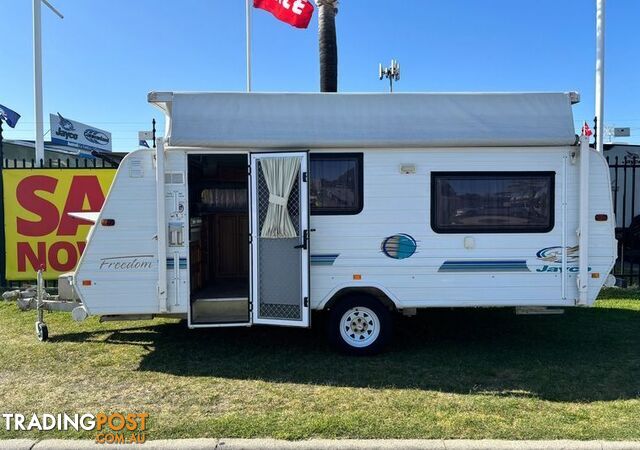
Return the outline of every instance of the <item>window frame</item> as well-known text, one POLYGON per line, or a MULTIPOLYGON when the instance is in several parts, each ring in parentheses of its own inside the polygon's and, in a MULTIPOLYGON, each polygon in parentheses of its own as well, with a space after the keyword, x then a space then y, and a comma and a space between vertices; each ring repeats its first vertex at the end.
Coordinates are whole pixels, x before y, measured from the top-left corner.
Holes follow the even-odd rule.
POLYGON ((542 234, 551 232, 555 227, 555 185, 556 171, 437 171, 431 172, 430 215, 431 229, 438 234, 542 234), (499 226, 476 228, 470 227, 463 229, 453 229, 449 228, 443 229, 437 225, 437 214, 438 200, 436 183, 439 176, 444 177, 448 176, 453 177, 466 176, 484 176, 489 177, 506 176, 526 178, 534 176, 547 177, 550 182, 550 198, 549 225, 544 228, 537 227, 533 227, 518 229, 505 229, 499 226))
POLYGON ((309 211, 311 216, 325 216, 348 215, 357 215, 361 213, 364 207, 364 174, 363 153, 343 153, 339 152, 335 153, 319 153, 315 152, 309 154, 309 194, 311 194, 311 183, 313 179, 312 165, 314 161, 323 160, 347 159, 350 160, 355 159, 358 169, 356 184, 356 188, 358 191, 358 201, 356 207, 348 209, 344 208, 337 208, 321 207, 320 211, 310 203, 309 211))

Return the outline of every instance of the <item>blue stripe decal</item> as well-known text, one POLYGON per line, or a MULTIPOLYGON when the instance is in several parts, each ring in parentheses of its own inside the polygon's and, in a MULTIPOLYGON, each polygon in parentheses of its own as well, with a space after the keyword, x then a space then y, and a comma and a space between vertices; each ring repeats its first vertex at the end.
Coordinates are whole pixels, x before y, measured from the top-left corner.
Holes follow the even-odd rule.
POLYGON ((444 262, 440 267, 438 272, 530 272, 530 269, 527 267, 526 260, 450 260, 444 262))
MULTIPOLYGON (((187 269, 187 258, 179 258, 179 269, 187 269)), ((172 258, 167 258, 167 269, 173 269, 174 267, 174 259, 172 258)))
POLYGON ((323 265, 328 266, 333 265, 339 254, 318 254, 314 255, 310 255, 310 261, 311 265, 323 265))

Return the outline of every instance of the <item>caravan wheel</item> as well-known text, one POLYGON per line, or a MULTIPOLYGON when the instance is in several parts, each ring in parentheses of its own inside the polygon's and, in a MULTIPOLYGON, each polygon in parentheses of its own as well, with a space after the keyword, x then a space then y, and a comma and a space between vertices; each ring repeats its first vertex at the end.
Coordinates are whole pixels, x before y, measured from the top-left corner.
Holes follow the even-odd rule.
POLYGON ((37 322, 36 325, 36 331, 37 337, 39 341, 44 342, 48 340, 48 329, 47 325, 43 322, 37 322))
POLYGON ((389 310, 375 299, 363 296, 345 298, 332 308, 329 323, 329 338, 334 347, 343 352, 355 355, 370 355, 379 353, 387 342, 391 334, 391 319, 389 310))

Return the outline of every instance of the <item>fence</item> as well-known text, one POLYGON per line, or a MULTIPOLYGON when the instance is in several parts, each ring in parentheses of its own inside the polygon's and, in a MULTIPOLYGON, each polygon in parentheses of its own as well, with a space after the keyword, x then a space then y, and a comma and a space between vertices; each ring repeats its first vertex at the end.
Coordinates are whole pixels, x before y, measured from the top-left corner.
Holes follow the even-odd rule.
POLYGON ((5 169, 69 169, 92 168, 117 168, 119 164, 117 160, 106 157, 102 158, 90 158, 75 157, 71 158, 50 158, 45 160, 41 160, 37 163, 32 159, 12 159, 4 158, 2 168, 5 169))
POLYGON ((614 267, 614 275, 626 281, 627 285, 640 285, 640 208, 638 204, 640 200, 640 159, 634 156, 621 158, 617 156, 613 158, 607 158, 610 170, 614 211, 616 219, 616 238, 618 242, 618 258, 614 267))

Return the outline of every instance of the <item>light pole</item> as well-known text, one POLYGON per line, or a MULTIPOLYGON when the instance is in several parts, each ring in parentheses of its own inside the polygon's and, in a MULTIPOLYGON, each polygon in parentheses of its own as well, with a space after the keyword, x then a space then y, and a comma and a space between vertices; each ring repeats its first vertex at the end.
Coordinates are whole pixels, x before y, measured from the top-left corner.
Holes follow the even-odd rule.
POLYGON ((34 72, 34 93, 36 132, 35 141, 35 163, 38 164, 44 160, 44 133, 42 97, 42 53, 41 30, 41 2, 43 3, 57 15, 62 19, 63 15, 46 0, 33 0, 33 50, 34 72))

